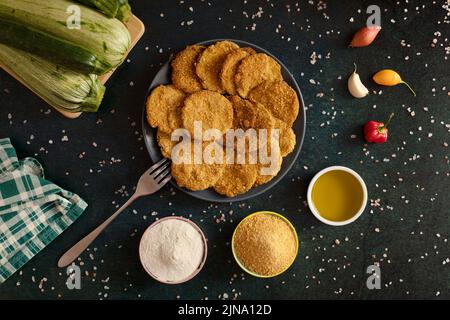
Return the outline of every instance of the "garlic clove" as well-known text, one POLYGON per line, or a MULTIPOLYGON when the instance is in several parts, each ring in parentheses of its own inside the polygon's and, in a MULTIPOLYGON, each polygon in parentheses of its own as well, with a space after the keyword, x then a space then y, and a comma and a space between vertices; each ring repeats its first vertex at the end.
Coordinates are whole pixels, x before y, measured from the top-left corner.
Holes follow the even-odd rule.
POLYGON ((355 64, 355 69, 353 73, 350 76, 348 80, 348 89, 351 95, 356 98, 362 98, 366 97, 369 93, 369 91, 361 81, 359 75, 356 71, 356 66, 355 64))

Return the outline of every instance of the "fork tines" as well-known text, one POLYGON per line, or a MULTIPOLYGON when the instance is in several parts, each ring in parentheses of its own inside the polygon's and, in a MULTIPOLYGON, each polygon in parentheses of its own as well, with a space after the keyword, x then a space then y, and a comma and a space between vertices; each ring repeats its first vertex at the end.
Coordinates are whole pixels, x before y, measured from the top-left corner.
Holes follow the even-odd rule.
POLYGON ((155 181, 159 184, 164 184, 171 179, 170 171, 170 167, 171 163, 170 160, 164 158, 156 163, 149 169, 149 173, 155 181))

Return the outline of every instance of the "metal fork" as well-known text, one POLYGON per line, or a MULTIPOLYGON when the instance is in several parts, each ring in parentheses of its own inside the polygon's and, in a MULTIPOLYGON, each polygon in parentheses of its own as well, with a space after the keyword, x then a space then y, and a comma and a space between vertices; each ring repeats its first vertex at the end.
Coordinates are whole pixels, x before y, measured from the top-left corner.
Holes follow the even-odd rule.
POLYGON ((58 267, 65 267, 69 265, 90 245, 111 222, 123 211, 137 199, 143 196, 149 195, 154 193, 161 189, 172 178, 169 167, 171 162, 166 159, 162 159, 147 170, 140 178, 135 192, 127 202, 110 217, 104 222, 77 243, 60 258, 58 262, 58 267))

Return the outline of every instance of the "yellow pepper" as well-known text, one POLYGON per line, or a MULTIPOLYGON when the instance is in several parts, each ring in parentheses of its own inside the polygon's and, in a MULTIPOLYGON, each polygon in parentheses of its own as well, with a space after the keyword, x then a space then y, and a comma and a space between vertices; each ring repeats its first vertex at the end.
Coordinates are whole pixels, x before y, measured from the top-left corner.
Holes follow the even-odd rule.
POLYGON ((376 73, 373 77, 373 79, 377 84, 387 86, 395 86, 399 84, 404 84, 410 89, 412 93, 416 96, 416 94, 409 84, 402 80, 400 75, 395 71, 390 69, 385 69, 376 73))

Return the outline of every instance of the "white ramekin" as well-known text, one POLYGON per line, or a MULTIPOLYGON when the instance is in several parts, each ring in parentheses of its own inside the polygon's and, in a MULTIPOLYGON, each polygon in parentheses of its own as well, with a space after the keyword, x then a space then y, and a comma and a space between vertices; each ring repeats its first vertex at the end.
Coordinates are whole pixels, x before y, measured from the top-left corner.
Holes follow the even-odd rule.
POLYGON ((332 166, 324 169, 319 172, 314 176, 309 185, 307 192, 307 199, 308 205, 313 214, 317 219, 326 224, 333 226, 343 226, 351 223, 358 219, 361 215, 365 209, 367 203, 368 195, 366 184, 359 174, 353 170, 347 167, 341 166, 332 166), (313 187, 320 176, 330 171, 334 171, 335 170, 339 170, 344 171, 351 174, 357 179, 361 186, 363 191, 363 200, 360 208, 354 216, 349 219, 342 221, 335 221, 329 220, 321 216, 314 204, 312 198, 312 193, 313 187))
POLYGON ((147 228, 141 238, 139 248, 139 255, 141 263, 146 272, 154 279, 162 283, 167 284, 181 284, 186 282, 194 278, 202 269, 205 264, 207 258, 208 252, 208 247, 206 238, 203 232, 199 227, 199 226, 192 221, 188 219, 178 216, 170 216, 157 220, 147 228), (188 223, 196 229, 199 233, 201 235, 204 246, 203 258, 200 264, 193 274, 192 274, 186 278, 179 281, 173 282, 168 281, 159 278, 155 275, 149 270, 144 262, 143 240, 145 236, 145 234, 158 224, 162 222, 170 219, 174 219, 181 220, 188 223))

